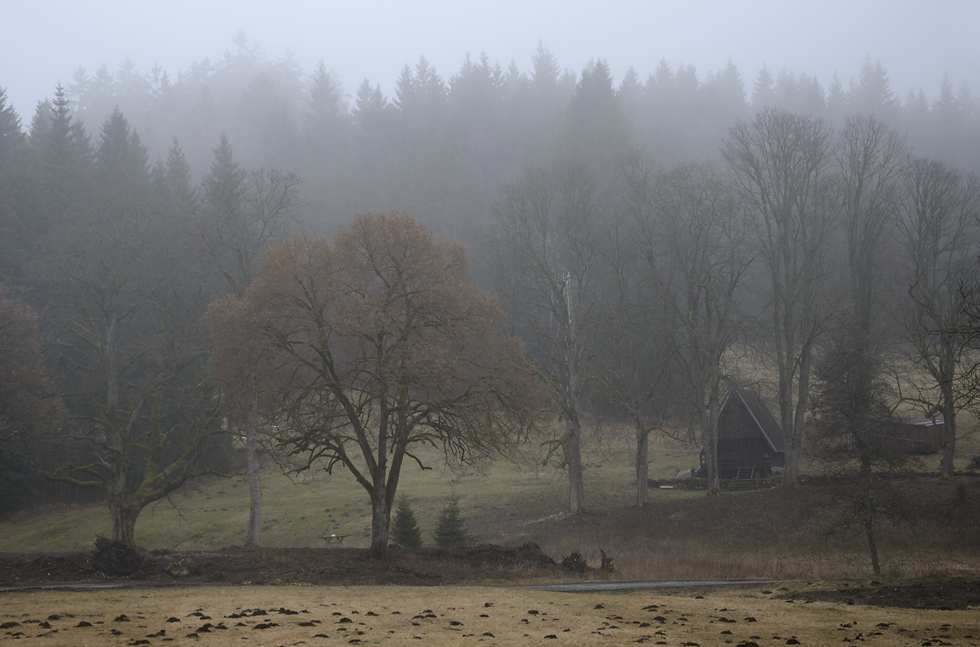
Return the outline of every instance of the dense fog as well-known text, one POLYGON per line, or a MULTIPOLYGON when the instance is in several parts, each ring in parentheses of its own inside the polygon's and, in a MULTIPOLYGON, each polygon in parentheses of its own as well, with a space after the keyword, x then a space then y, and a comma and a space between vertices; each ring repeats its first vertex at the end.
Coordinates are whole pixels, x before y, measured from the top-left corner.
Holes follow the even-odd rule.
MULTIPOLYGON (((270 57, 242 34, 219 61, 200 60, 184 71, 140 70, 130 60, 88 71, 80 68, 60 90, 72 114, 93 141, 107 117, 118 107, 140 137, 152 164, 164 162, 175 143, 184 153, 194 183, 204 177, 221 134, 228 137, 238 163, 247 168, 277 168, 297 172, 303 179, 303 225, 324 232, 361 210, 406 209, 445 234, 471 236, 484 220, 496 191, 529 165, 543 164, 558 157, 576 156, 592 165, 611 167, 613 159, 632 149, 642 149, 665 168, 681 162, 717 159, 722 137, 735 121, 767 105, 819 117, 836 127, 847 112, 872 112, 905 133, 917 154, 939 158, 962 170, 974 170, 980 162, 977 145, 978 98, 965 79, 936 78, 929 89, 898 97, 881 62, 867 57, 854 78, 835 78, 826 86, 804 72, 778 68, 701 70, 664 61, 644 79, 631 69, 617 81, 601 57, 579 71, 566 68, 541 44, 527 66, 490 60, 485 56, 468 57, 456 70, 436 70, 423 56, 398 72, 394 92, 385 96, 377 82, 366 79, 356 87, 341 87, 323 63, 306 70, 293 57, 270 57)), ((20 115, 22 132, 37 130, 57 92, 55 87, 33 115, 20 115)))
MULTIPOLYGON (((647 77, 631 69, 617 80, 602 57, 570 70, 541 43, 524 66, 472 55, 453 70, 436 69, 424 56, 402 68, 389 95, 372 79, 344 88, 322 63, 308 70, 290 55, 274 59, 241 35, 224 57, 175 71, 139 69, 131 60, 77 72, 67 84, 54 86, 31 114, 17 114, 0 89, 0 276, 7 338, 0 350, 29 349, 22 376, 9 369, 0 422, 6 468, 0 490, 4 510, 97 484, 102 495, 126 497, 155 469, 173 480, 153 483, 157 499, 200 472, 224 469, 237 449, 218 430, 217 391, 202 318, 211 302, 245 296, 270 245, 300 231, 332 236, 362 212, 410 213, 441 238, 465 243, 474 281, 493 292, 552 393, 557 423, 550 439, 570 473, 572 511, 584 504, 577 439, 587 419, 627 424, 641 453, 652 430, 669 427, 698 441, 710 449, 720 400, 731 385, 749 385, 767 397, 787 437, 787 478, 793 482, 813 414, 838 410, 849 396, 831 390, 834 358, 858 358, 853 387, 869 397, 855 417, 900 413, 946 419, 948 467, 955 455, 955 412, 977 401, 967 358, 975 343, 980 149, 980 98, 964 79, 934 78, 932 92, 896 93, 883 63, 867 56, 857 75, 823 84, 805 72, 782 68, 701 70, 664 61, 647 77), (918 376, 900 392, 878 393, 889 361, 918 376), (102 455, 113 439, 136 446, 125 470, 102 455)), ((637 460, 638 503, 644 501, 646 478, 637 460)))

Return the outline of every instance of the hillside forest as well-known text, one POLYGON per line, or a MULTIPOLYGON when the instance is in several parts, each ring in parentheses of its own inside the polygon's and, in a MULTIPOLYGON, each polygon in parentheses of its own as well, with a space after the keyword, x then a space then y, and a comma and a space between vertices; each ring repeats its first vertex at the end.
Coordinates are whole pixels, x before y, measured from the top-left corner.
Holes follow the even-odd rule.
POLYGON ((719 407, 733 385, 759 391, 784 431, 786 485, 798 483, 802 466, 822 465, 865 483, 903 463, 876 440, 875 421, 902 415, 943 420, 942 474, 951 480, 980 395, 975 360, 979 328, 980 99, 965 82, 937 78, 936 87, 897 95, 881 62, 866 58, 857 79, 834 79, 826 88, 806 73, 764 67, 745 76, 734 65, 708 72, 662 62, 650 77, 613 79, 603 59, 569 71, 541 44, 524 66, 468 57, 447 77, 422 58, 401 70, 392 97, 367 78, 356 88, 340 87, 324 63, 305 71, 292 57, 271 58, 240 36, 221 60, 203 60, 174 75, 158 68, 81 69, 23 116, 0 97, 0 514, 43 501, 107 502, 116 540, 131 544, 139 511, 199 476, 248 470, 254 506, 248 543, 259 543, 261 455, 272 452, 294 469, 348 469, 366 490, 374 511, 371 549, 383 554, 401 467, 416 468, 415 445, 439 446, 449 462, 478 463, 530 443, 568 475, 568 511, 585 508, 581 437, 604 425, 626 431, 635 450, 636 504, 646 503, 650 435, 670 433, 704 447, 707 490, 720 488, 715 448, 719 407))

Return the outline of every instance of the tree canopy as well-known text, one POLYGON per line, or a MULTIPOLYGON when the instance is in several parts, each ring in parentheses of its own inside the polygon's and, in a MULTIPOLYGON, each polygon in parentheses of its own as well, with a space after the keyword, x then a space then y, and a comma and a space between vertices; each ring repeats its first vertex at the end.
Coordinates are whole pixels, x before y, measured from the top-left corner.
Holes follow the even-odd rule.
POLYGON ((389 520, 404 459, 419 461, 411 449, 422 442, 444 448, 447 459, 470 463, 525 437, 539 419, 546 398, 519 340, 503 333, 504 317, 493 296, 469 283, 466 247, 456 241, 441 241, 414 217, 400 212, 359 214, 333 241, 303 233, 270 248, 258 274, 241 299, 257 317, 255 335, 273 342, 275 375, 271 385, 276 402, 277 441, 308 468, 322 463, 328 472, 339 465, 349 470, 370 495, 373 511, 371 553, 382 556, 387 548, 389 520))

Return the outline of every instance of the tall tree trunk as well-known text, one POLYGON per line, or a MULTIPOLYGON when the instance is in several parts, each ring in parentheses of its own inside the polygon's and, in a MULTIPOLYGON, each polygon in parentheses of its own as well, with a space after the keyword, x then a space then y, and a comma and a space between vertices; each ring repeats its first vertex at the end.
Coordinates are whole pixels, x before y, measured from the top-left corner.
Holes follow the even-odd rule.
POLYGON ((798 467, 800 455, 800 440, 795 433, 794 424, 795 417, 792 402, 792 385, 785 383, 785 379, 781 375, 779 387, 779 393, 780 423, 782 427, 784 442, 784 469, 782 487, 788 487, 794 485, 798 478, 798 467))
MULTIPOLYGON (((368 554, 370 557, 380 559, 387 556, 390 513, 390 507, 387 478, 388 472, 388 442, 387 429, 379 429, 376 463, 372 472, 372 489, 371 493, 372 509, 372 528, 371 543, 368 554)), ((399 398, 405 397, 403 391, 399 398)), ((405 410, 401 408, 400 415, 405 410)))
POLYGON ((584 483, 580 444, 580 426, 574 421, 566 420, 566 435, 565 446, 567 454, 567 458, 569 481, 569 510, 574 514, 583 512, 585 508, 584 483))
POLYGON ((387 554, 390 508, 388 504, 385 483, 385 478, 375 479, 375 485, 372 500, 372 528, 371 543, 368 553, 369 557, 383 559, 387 554))
POLYGON ((796 444, 795 439, 790 438, 790 443, 785 445, 784 450, 784 460, 783 487, 787 487, 795 484, 798 478, 799 449, 796 444))
POLYGON ((717 430, 719 411, 720 405, 718 399, 717 389, 713 389, 709 396, 708 406, 703 410, 701 423, 702 427, 702 444, 705 454, 705 462, 707 470, 707 489, 709 494, 720 492, 720 479, 717 456, 718 435, 717 430))
POLYGON ((863 457, 861 467, 861 475, 863 491, 864 517, 864 525, 872 563, 873 573, 879 576, 881 571, 874 527, 875 517, 874 501, 872 491, 872 481, 873 477, 869 458, 863 457))
POLYGON ((111 497, 108 505, 110 512, 112 527, 112 539, 127 546, 135 547, 135 524, 141 509, 140 507, 136 507, 131 503, 116 497, 111 497))
POLYGON ((801 348, 798 373, 797 394, 795 410, 793 414, 790 433, 793 450, 792 455, 792 470, 789 469, 790 463, 789 452, 785 452, 786 462, 783 486, 796 486, 799 475, 799 461, 804 440, 803 433, 805 426, 806 413, 809 402, 810 382, 812 363, 812 345, 808 342, 801 348))
POLYGON ((637 506, 643 506, 647 503, 648 495, 648 484, 649 466, 648 462, 649 440, 649 430, 645 429, 640 421, 636 421, 636 437, 637 445, 635 459, 635 463, 637 483, 637 489, 636 502, 637 506))
POLYGON ((954 463, 957 431, 956 426, 955 403, 951 378, 942 385, 942 413, 944 425, 942 447, 942 479, 950 479, 954 478, 954 463))
POLYGON ((260 543, 262 512, 262 494, 259 471, 260 465, 257 444, 257 430, 253 420, 249 420, 245 430, 246 440, 246 469, 248 481, 250 501, 250 510, 246 544, 250 547, 257 547, 260 543))

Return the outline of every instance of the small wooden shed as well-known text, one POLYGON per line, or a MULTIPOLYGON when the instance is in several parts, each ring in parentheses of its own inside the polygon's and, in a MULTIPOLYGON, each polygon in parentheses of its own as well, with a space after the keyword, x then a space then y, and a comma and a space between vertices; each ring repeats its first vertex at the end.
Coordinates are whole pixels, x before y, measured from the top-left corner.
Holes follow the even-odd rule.
MULTIPOLYGON (((718 421, 718 459, 719 477, 723 479, 769 478, 774 470, 781 471, 785 460, 782 430, 759 394, 753 390, 737 387, 729 392, 721 406, 718 421)), ((701 455, 702 469, 704 466, 704 453, 702 449, 701 455)))
POLYGON ((944 433, 944 420, 932 418, 889 418, 881 421, 881 433, 879 437, 882 443, 899 452, 910 454, 927 454, 936 453, 941 450, 944 433))

